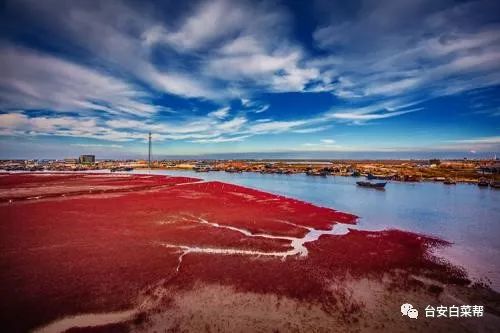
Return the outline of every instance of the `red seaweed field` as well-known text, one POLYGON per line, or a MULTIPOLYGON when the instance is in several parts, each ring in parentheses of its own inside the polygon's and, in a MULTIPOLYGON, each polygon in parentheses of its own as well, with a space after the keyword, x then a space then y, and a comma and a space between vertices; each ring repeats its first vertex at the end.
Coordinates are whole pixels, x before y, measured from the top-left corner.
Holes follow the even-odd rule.
MULTIPOLYGON (((440 291, 443 285, 466 286, 469 282, 462 270, 435 259, 430 253, 431 248, 448 245, 443 240, 396 230, 369 232, 355 229, 356 216, 292 199, 234 185, 217 182, 206 182, 191 178, 119 174, 0 174, 0 320, 4 332, 22 332, 42 327, 63 318, 83 314, 106 313, 136 309, 129 319, 97 324, 66 326, 72 331, 149 331, 154 326, 176 331, 195 331, 196 327, 186 328, 184 316, 168 322, 157 321, 160 313, 187 306, 176 298, 205 286, 219 286, 239 295, 262 295, 255 298, 270 296, 288 300, 318 308, 321 313, 332 314, 342 323, 359 324, 368 302, 355 300, 348 288, 349 279, 357 281, 367 278, 384 281, 390 278, 387 289, 395 294, 406 288, 440 291), (322 233, 316 240, 304 241, 312 231, 322 233), (419 275, 433 281, 430 286, 413 277, 419 275), (345 232, 328 233, 340 225, 345 226, 345 232)), ((208 331, 212 328, 225 330, 224 325, 200 320, 208 331)))

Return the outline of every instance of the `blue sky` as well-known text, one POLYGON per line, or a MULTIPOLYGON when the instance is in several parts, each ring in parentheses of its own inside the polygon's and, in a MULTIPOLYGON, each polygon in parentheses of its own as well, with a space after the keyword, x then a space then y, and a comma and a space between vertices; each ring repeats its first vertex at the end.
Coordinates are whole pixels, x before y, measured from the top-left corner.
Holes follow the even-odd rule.
POLYGON ((385 154, 393 157, 419 155, 487 156, 500 150, 500 3, 496 1, 398 0, 372 1, 35 1, 2 1, 0 12, 0 158, 58 158, 94 152, 98 158, 140 157, 145 155, 147 133, 152 130, 155 156, 248 153, 279 153, 300 156, 342 157, 385 154))

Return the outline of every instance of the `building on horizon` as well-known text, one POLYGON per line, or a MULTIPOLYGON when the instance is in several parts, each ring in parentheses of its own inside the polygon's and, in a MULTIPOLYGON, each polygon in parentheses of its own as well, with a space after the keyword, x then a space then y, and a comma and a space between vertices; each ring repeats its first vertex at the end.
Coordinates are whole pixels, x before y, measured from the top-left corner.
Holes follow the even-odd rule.
POLYGON ((95 155, 80 155, 79 158, 79 163, 82 164, 90 164, 95 163, 95 155))
POLYGON ((79 160, 75 158, 64 158, 63 161, 66 164, 77 164, 79 160))

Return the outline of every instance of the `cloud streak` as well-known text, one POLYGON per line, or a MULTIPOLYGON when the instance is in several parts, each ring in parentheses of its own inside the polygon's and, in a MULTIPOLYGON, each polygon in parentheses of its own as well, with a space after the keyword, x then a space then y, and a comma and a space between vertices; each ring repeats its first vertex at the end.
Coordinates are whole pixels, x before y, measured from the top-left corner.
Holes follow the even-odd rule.
POLYGON ((102 112, 114 115, 136 115, 140 116, 149 115, 156 112, 162 108, 149 103, 149 94, 134 85, 105 73, 96 71, 80 65, 31 50, 4 44, 0 46, 0 70, 2 74, 0 78, 0 106, 4 109, 45 109, 64 112, 102 112))

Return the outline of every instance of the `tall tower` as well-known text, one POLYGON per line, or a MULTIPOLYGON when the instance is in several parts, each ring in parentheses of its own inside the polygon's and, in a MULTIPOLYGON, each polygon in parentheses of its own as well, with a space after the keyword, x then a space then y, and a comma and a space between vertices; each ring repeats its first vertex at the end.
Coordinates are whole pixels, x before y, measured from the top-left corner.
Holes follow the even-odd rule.
POLYGON ((149 136, 148 153, 148 166, 151 170, 151 153, 152 145, 151 136, 151 132, 149 132, 149 136))

